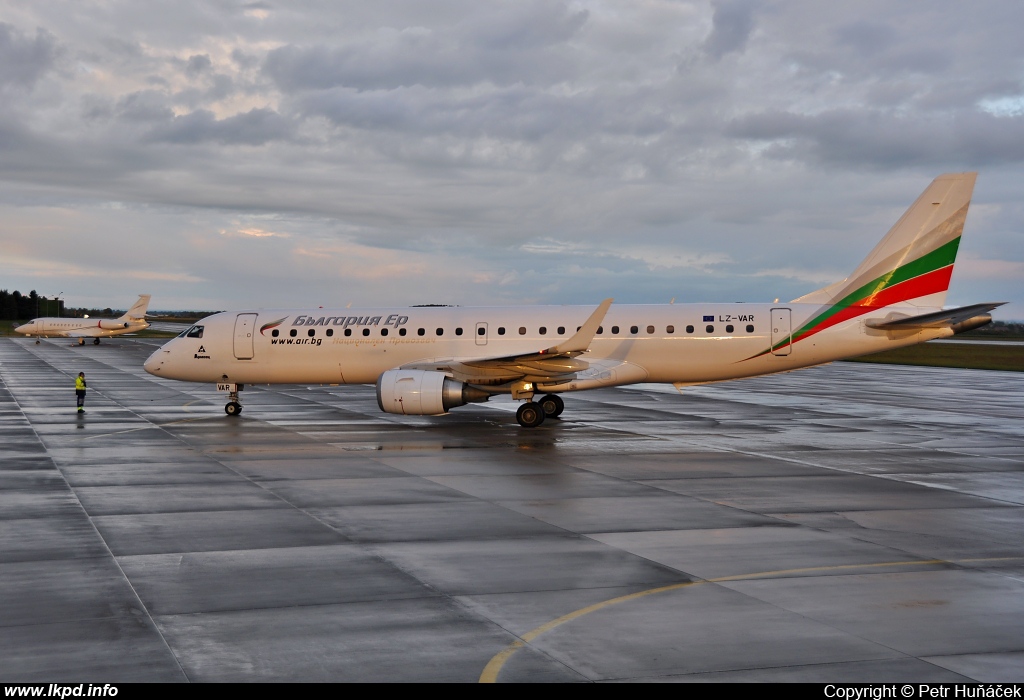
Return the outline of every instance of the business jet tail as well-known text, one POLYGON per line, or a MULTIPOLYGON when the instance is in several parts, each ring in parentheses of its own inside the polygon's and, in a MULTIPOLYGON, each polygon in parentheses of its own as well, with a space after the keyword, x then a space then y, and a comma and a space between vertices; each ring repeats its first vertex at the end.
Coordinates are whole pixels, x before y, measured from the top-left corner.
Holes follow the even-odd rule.
POLYGON ((142 294, 132 307, 117 320, 141 320, 145 318, 146 313, 151 296, 147 294, 142 294))
POLYGON ((896 304, 935 308, 943 307, 977 174, 976 172, 942 174, 934 180, 851 275, 843 280, 794 300, 794 303, 818 303, 836 310, 853 307, 867 307, 878 308, 896 304))

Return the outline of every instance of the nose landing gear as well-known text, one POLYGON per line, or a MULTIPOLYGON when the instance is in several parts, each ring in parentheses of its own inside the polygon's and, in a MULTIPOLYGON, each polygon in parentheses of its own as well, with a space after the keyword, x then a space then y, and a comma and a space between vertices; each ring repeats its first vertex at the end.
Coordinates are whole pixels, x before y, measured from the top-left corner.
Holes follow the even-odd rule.
POLYGON ((239 393, 245 386, 241 384, 219 384, 218 389, 227 389, 229 393, 228 397, 229 401, 225 406, 225 411, 228 416, 238 416, 242 410, 242 406, 239 400, 239 393))

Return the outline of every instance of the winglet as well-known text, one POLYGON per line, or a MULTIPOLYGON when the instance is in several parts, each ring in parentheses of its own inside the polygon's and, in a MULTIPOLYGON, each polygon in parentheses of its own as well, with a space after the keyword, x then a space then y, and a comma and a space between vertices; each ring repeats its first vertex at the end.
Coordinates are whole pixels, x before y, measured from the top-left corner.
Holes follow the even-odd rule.
POLYGON ((584 352, 588 349, 612 302, 612 297, 603 301, 574 335, 560 344, 542 351, 541 354, 565 354, 574 353, 578 354, 584 352))

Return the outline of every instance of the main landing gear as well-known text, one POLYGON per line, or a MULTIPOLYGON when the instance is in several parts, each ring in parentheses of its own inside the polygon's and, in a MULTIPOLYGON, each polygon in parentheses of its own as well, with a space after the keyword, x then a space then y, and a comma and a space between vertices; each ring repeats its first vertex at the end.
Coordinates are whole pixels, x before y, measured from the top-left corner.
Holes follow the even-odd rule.
POLYGON ((546 418, 557 418, 564 410, 564 402, 560 397, 554 394, 545 395, 539 402, 528 401, 519 407, 516 414, 517 422, 523 427, 536 427, 542 424, 546 418))
POLYGON ((95 345, 99 345, 100 343, 100 339, 98 338, 94 338, 93 343, 95 345))

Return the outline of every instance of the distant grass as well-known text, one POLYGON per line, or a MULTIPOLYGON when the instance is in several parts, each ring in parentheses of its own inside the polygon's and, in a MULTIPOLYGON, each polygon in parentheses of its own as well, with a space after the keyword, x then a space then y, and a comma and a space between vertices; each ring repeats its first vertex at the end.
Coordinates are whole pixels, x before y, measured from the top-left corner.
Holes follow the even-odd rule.
POLYGON ((931 342, 850 359, 847 361, 890 364, 1012 371, 1024 371, 1024 346, 997 345, 988 343, 968 344, 931 342))

